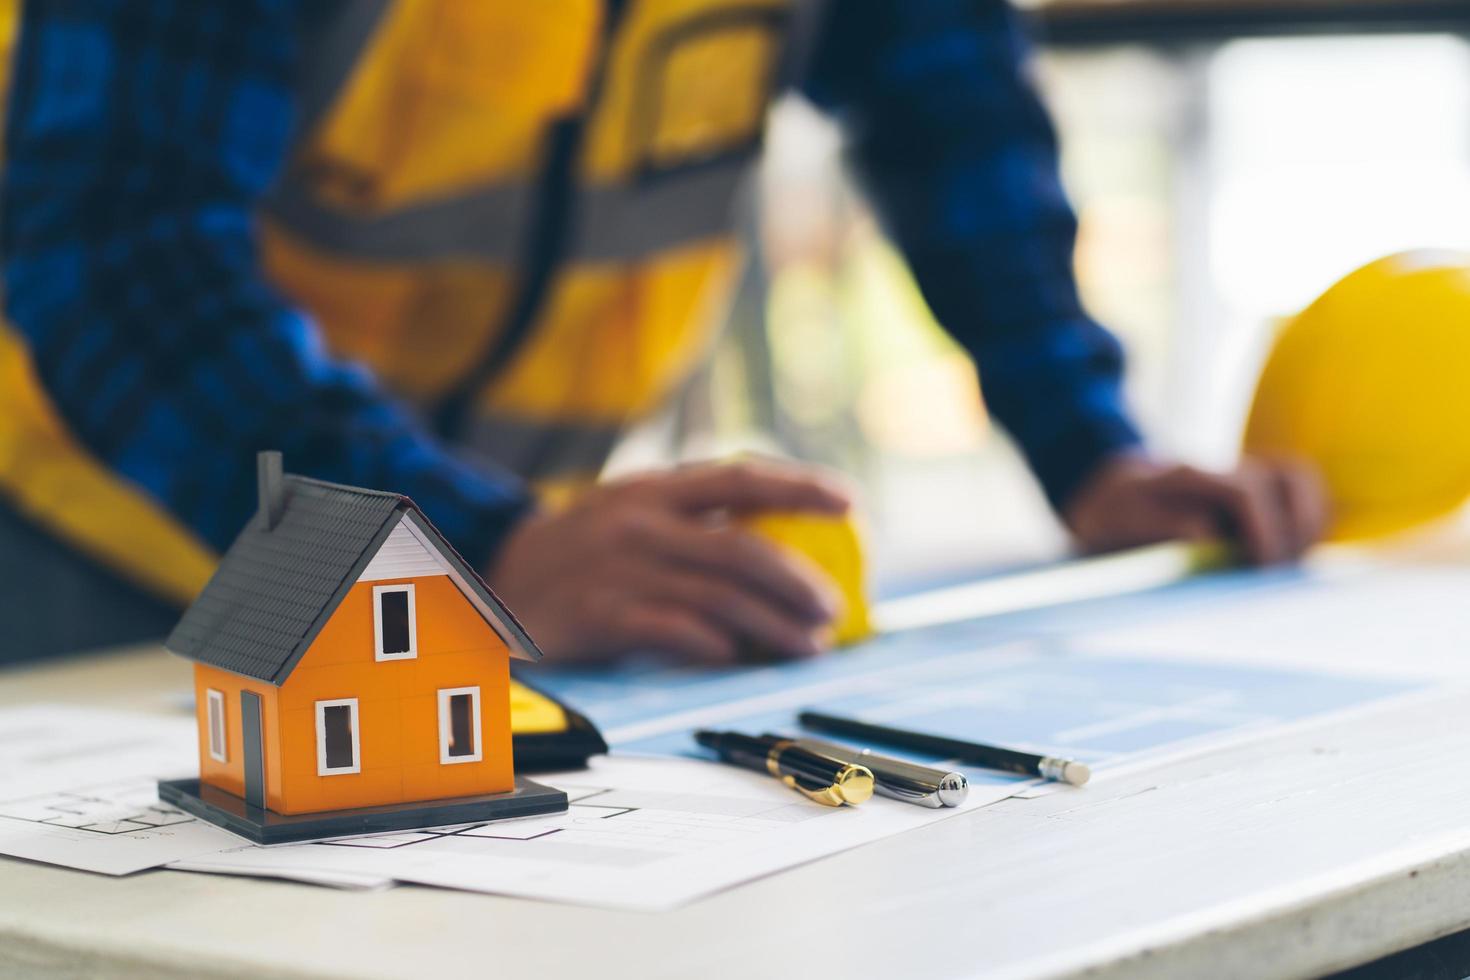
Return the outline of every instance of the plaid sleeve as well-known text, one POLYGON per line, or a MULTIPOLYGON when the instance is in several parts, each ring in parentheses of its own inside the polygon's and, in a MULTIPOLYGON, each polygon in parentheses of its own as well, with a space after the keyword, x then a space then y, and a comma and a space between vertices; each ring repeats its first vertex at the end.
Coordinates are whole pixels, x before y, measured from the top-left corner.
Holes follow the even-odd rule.
POLYGON ((268 286, 259 269, 252 217, 255 200, 272 182, 287 150, 294 119, 291 85, 305 6, 282 0, 29 0, 25 6, 6 123, 0 226, 6 315, 28 342, 40 377, 54 403, 83 444, 120 474, 154 496, 217 548, 225 547, 253 509, 255 451, 281 448, 292 470, 353 485, 396 490, 412 497, 465 554, 486 558, 528 503, 512 476, 457 458, 419 429, 362 368, 329 357, 312 322, 268 286))
POLYGON ((1124 408, 1121 390, 1122 354, 1118 341, 1085 314, 1071 267, 1077 223, 1060 184, 1055 133, 1026 73, 1026 44, 1013 12, 1004 0, 833 0, 827 25, 814 56, 805 87, 809 98, 844 121, 851 157, 890 233, 904 252, 934 314, 976 359, 989 411, 1014 435, 1054 505, 1060 508, 1103 456, 1136 446, 1140 439, 1124 408))

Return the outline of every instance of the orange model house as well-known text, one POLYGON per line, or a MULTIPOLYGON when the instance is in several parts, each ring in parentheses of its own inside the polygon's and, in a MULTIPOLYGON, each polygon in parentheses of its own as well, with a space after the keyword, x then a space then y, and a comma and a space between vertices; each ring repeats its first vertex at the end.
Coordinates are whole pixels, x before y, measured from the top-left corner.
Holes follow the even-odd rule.
POLYGON ((386 831, 565 810, 564 793, 515 777, 510 722, 509 659, 539 660, 540 652, 513 616, 407 497, 282 474, 280 453, 261 453, 259 465, 260 512, 226 552, 215 574, 165 642, 169 650, 194 661, 200 750, 200 778, 160 783, 161 797, 261 843, 386 831))

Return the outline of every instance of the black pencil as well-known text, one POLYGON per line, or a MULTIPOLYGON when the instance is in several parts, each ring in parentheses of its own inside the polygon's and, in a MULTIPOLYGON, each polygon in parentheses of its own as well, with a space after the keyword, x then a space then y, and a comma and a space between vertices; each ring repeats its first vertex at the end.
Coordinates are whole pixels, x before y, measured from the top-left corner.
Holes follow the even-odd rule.
POLYGON ((1086 764, 1072 760, 1023 752, 969 741, 873 724, 818 712, 806 711, 797 715, 801 726, 818 731, 934 755, 946 759, 951 758, 982 767, 1065 782, 1077 786, 1085 784, 1090 777, 1090 769, 1086 764))

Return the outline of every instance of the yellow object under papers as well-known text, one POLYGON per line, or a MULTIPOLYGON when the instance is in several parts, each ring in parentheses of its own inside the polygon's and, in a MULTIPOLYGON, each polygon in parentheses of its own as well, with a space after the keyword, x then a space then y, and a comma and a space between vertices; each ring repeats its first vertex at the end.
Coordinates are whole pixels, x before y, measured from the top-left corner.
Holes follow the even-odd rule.
POLYGON ((568 722, 566 710, 558 703, 546 695, 513 679, 510 685, 511 723, 514 734, 536 734, 560 732, 567 730, 568 722))
POLYGON ((578 768, 585 766, 590 756, 607 752, 607 745, 599 732, 587 718, 543 692, 513 677, 510 684, 511 720, 513 748, 517 770, 531 772, 578 768))

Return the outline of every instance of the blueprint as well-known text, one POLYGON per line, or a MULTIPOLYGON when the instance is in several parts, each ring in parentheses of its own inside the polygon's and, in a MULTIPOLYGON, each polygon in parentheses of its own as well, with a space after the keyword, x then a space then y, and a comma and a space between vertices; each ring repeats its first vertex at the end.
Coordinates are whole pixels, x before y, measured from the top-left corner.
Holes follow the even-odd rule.
MULTIPOLYGON (((1315 608, 1316 632, 1341 647, 1352 641, 1322 624, 1329 612, 1320 596, 1337 594, 1345 585, 1294 571, 1215 575, 1158 593, 927 627, 880 638, 862 647, 815 660, 725 671, 683 670, 647 665, 638 670, 545 672, 536 680, 593 717, 617 752, 702 757, 689 735, 697 727, 727 727, 747 731, 797 733, 796 713, 805 708, 1088 762, 1098 779, 1114 772, 1422 690, 1427 680, 1394 676, 1387 671, 1340 673, 1291 664, 1286 654, 1234 662, 1218 654, 1220 644, 1191 625, 1199 621, 1250 621, 1249 610, 1266 601, 1287 608, 1315 608), (1147 622, 1147 644, 1130 647, 1130 635, 1143 630, 1147 622)), ((1009 785, 1022 792, 1030 781, 981 769, 965 769, 974 788, 1009 785)), ((1359 586, 1367 606, 1384 583, 1371 579, 1359 586)), ((925 762, 943 761, 871 746, 876 750, 925 762)))

